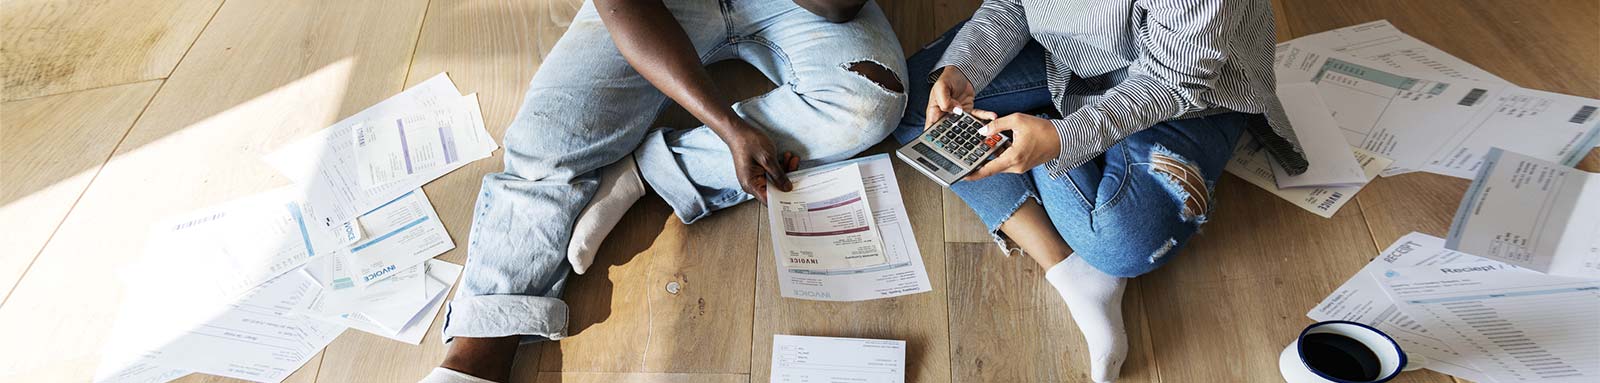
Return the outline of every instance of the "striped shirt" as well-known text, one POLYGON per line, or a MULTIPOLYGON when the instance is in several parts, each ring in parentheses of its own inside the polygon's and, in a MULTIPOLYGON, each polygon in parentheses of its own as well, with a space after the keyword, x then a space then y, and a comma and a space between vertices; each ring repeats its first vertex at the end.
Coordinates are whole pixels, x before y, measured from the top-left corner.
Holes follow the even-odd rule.
POLYGON ((1272 69, 1275 38, 1273 16, 1267 0, 986 0, 953 40, 936 68, 955 66, 981 91, 1031 38, 1046 48, 1048 84, 1055 105, 1064 118, 1051 120, 1061 139, 1061 154, 1044 165, 1053 178, 1097 156, 1123 138, 1160 122, 1232 111, 1266 115, 1267 124, 1253 124, 1248 130, 1290 174, 1301 174, 1308 165, 1274 91, 1275 81, 1272 69))

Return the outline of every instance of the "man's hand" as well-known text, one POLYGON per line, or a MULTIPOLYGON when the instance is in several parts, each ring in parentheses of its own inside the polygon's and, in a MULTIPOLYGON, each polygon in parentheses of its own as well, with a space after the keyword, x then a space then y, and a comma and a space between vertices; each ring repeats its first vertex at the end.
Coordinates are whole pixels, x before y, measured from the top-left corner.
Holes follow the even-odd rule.
MULTIPOLYGON (((1001 172, 1022 173, 1059 156, 1061 147, 1059 134, 1048 120, 1020 113, 1015 113, 1002 118, 996 119, 978 132, 983 135, 990 136, 1006 131, 1012 131, 1011 143, 997 157, 964 178, 970 181, 984 178, 1001 172)), ((983 118, 985 114, 990 117, 994 116, 992 112, 974 111, 973 115, 983 118)))
POLYGON ((783 152, 780 157, 774 144, 765 134, 740 120, 737 124, 744 125, 740 128, 728 129, 732 134, 722 137, 729 147, 735 170, 735 174, 743 190, 765 204, 767 197, 767 190, 769 185, 783 191, 792 190, 792 185, 785 173, 796 170, 799 158, 788 152, 783 152))
POLYGON ((975 92, 969 80, 955 66, 946 66, 935 83, 931 87, 929 99, 925 115, 925 129, 930 127, 957 107, 967 111, 973 111, 975 92))

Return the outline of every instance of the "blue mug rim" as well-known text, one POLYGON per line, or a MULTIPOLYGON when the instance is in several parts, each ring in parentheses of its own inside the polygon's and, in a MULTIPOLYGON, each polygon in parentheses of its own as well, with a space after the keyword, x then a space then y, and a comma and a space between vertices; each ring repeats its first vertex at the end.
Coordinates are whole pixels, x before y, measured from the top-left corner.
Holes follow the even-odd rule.
POLYGON ((1296 345, 1297 357, 1307 370, 1327 380, 1338 383, 1381 383, 1389 381, 1398 376, 1408 364, 1408 359, 1406 354, 1395 340, 1386 333, 1371 326, 1358 322, 1339 320, 1316 322, 1306 327, 1297 338, 1296 345), (1381 336, 1393 346, 1399 358, 1399 363, 1394 371, 1379 379, 1366 381, 1351 381, 1330 376, 1314 368, 1307 363, 1303 355, 1305 345, 1304 338, 1312 329, 1331 324, 1347 324, 1357 326, 1371 331, 1381 336))

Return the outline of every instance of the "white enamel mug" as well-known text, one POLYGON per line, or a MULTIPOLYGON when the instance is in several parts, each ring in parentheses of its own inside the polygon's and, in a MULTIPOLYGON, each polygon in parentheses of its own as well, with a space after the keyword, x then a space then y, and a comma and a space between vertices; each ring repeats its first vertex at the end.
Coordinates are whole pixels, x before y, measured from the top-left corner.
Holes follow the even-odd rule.
POLYGON ((1390 336, 1374 328, 1361 323, 1346 321, 1326 321, 1313 324, 1304 329, 1297 339, 1285 348, 1280 355, 1279 368, 1285 380, 1290 383, 1370 383, 1387 382, 1403 371, 1410 371, 1422 368, 1424 364, 1423 360, 1410 358, 1390 336), (1308 335, 1326 333, 1341 335, 1357 341, 1377 356, 1379 364, 1377 379, 1356 381, 1341 379, 1312 367, 1313 363, 1308 363, 1303 354, 1303 342, 1308 335))

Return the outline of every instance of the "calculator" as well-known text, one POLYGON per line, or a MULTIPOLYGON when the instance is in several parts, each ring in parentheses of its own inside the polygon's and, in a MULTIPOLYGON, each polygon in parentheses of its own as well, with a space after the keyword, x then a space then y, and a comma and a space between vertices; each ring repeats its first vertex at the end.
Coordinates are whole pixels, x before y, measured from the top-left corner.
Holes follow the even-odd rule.
POLYGON ((989 121, 979 119, 958 108, 927 129, 914 140, 898 149, 895 154, 920 172, 946 187, 958 181, 990 159, 994 153, 1008 143, 1008 138, 1001 134, 985 137, 977 132, 989 121))

